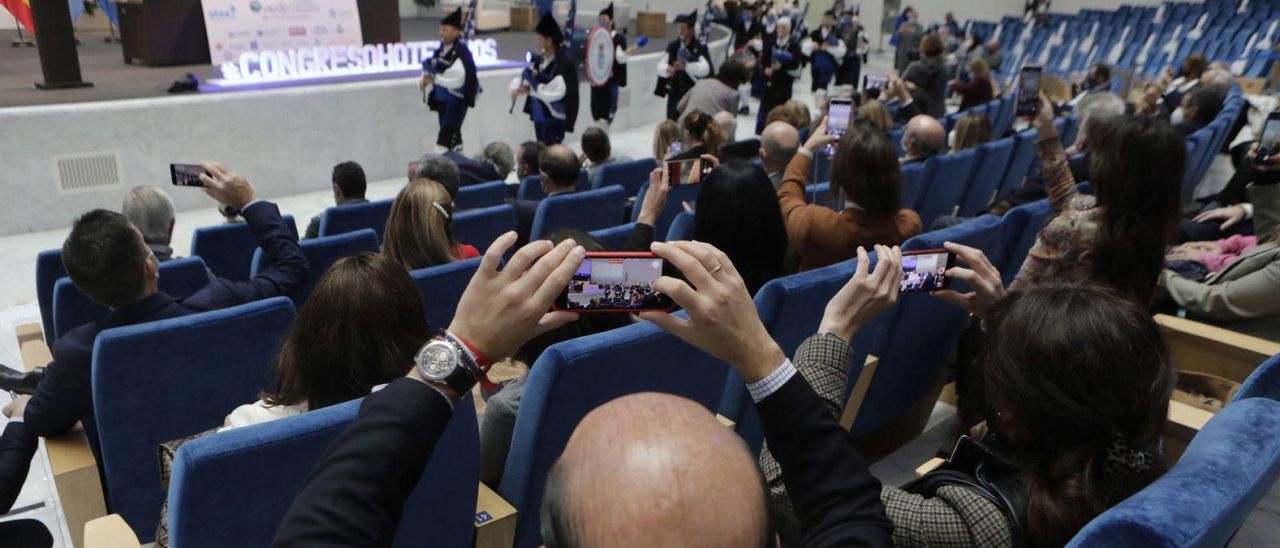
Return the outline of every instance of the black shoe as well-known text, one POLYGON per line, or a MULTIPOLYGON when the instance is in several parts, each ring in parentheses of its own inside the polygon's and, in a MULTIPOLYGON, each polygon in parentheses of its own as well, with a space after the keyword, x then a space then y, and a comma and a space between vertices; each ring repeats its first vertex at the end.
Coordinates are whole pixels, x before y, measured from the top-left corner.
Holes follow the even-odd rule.
POLYGON ((44 378, 46 369, 43 367, 37 368, 29 372, 19 372, 8 367, 0 366, 0 389, 9 390, 16 393, 23 394, 35 394, 38 383, 44 378))

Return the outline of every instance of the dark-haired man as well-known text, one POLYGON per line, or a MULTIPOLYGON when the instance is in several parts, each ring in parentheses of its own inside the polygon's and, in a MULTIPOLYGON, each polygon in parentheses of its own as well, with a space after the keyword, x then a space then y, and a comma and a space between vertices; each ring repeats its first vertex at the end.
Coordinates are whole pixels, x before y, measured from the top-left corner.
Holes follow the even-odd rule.
MULTIPOLYGON (((331 178, 335 207, 368 202, 365 196, 367 186, 367 181, 365 173, 360 165, 352 161, 347 161, 334 166, 331 178)), ((319 237, 320 222, 322 215, 315 215, 310 221, 303 238, 309 239, 319 237)))
POLYGON ((529 95, 525 102, 524 111, 533 121, 537 140, 548 145, 563 143, 565 134, 573 132, 579 107, 577 64, 567 49, 563 47, 564 33, 551 15, 547 12, 536 25, 537 43, 542 56, 533 60, 533 66, 525 69, 521 76, 514 78, 509 87, 513 101, 521 95, 529 95))
MULTIPOLYGON (((297 243, 295 234, 285 225, 275 204, 261 200, 246 179, 216 164, 205 163, 206 173, 200 177, 212 199, 239 209, 256 236, 267 266, 249 281, 239 282, 218 278, 191 296, 179 301, 158 290, 159 266, 139 231, 120 213, 97 209, 78 218, 62 248, 62 261, 74 286, 96 302, 112 309, 106 323, 93 322, 73 329, 51 345, 52 359, 33 396, 18 398, 3 410, 11 420, 0 437, 0 452, 6 456, 0 462, 0 511, 8 511, 20 490, 26 474, 15 469, 29 465, 38 438, 63 434, 81 420, 90 425, 94 416, 90 377, 94 342, 100 330, 177 317, 234 306, 269 297, 293 294, 307 279, 308 264, 297 243)), ((86 433, 92 446, 97 447, 97 433, 90 428, 86 433)))
MULTIPOLYGON (((547 148, 539 155, 538 162, 542 188, 547 196, 573 192, 581 167, 578 157, 568 146, 557 144, 547 148)), ((513 203, 517 214, 517 232, 519 236, 519 242, 527 242, 540 200, 518 200, 513 203)))
POLYGON ((462 9, 458 8, 442 20, 439 32, 441 44, 431 57, 423 61, 423 74, 418 85, 425 93, 428 107, 438 113, 439 129, 437 145, 439 151, 460 149, 462 145, 461 128, 468 109, 474 106, 479 87, 476 68, 471 52, 462 37, 463 18, 462 9))
POLYGON ((539 159, 541 155, 546 149, 547 145, 537 141, 528 141, 521 144, 518 148, 516 155, 516 173, 518 180, 522 180, 526 177, 540 173, 539 159))
POLYGON ((680 116, 678 105, 685 94, 689 92, 697 81, 712 75, 714 70, 706 47, 696 39, 697 10, 688 14, 678 15, 675 20, 678 33, 677 39, 669 43, 666 49, 666 55, 662 56, 657 68, 658 76, 655 95, 667 98, 667 119, 674 121, 680 116))

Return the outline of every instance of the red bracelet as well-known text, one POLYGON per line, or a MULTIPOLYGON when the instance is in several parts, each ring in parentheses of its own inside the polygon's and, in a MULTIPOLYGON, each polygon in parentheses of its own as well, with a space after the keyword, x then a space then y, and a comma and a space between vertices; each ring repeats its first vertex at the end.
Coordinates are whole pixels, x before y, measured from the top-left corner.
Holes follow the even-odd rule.
POLYGON ((471 353, 475 359, 477 366, 481 368, 486 374, 488 369, 492 364, 493 362, 473 345, 455 333, 450 332, 448 334, 464 345, 471 353))

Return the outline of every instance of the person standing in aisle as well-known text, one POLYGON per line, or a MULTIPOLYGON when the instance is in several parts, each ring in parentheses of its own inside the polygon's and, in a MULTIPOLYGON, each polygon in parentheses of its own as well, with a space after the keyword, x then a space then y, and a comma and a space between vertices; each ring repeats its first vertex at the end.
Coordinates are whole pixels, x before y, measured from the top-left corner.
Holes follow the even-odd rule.
POLYGON ((476 66, 466 42, 462 40, 463 32, 462 9, 459 8, 441 21, 439 33, 441 45, 430 58, 423 61, 423 74, 418 85, 424 94, 424 100, 430 109, 437 112, 439 121, 439 131, 437 141, 438 152, 462 149, 461 129, 468 109, 473 107, 479 90, 476 66))
POLYGON ((614 61, 611 75, 608 81, 602 86, 595 86, 591 87, 590 103, 593 119, 597 125, 606 131, 612 123, 617 110, 620 88, 627 86, 627 63, 629 55, 635 51, 635 47, 628 48, 627 41, 625 35, 617 30, 614 20, 614 5, 612 1, 606 8, 599 13, 599 23, 609 31, 614 43, 614 61))
POLYGON ((678 106, 681 99, 693 86, 697 80, 711 76, 713 72, 713 66, 706 47, 696 39, 695 30, 697 19, 697 11, 677 16, 676 23, 679 36, 666 47, 667 55, 660 60, 657 68, 659 77, 654 95, 667 98, 667 119, 675 121, 679 116, 678 106))
POLYGON ((536 25, 537 43, 542 55, 531 60, 531 66, 526 68, 521 75, 512 81, 509 87, 513 102, 521 95, 528 95, 523 111, 533 120, 537 141, 547 145, 559 144, 563 142, 565 134, 573 131, 579 106, 577 65, 567 49, 563 47, 564 33, 549 12, 536 25))

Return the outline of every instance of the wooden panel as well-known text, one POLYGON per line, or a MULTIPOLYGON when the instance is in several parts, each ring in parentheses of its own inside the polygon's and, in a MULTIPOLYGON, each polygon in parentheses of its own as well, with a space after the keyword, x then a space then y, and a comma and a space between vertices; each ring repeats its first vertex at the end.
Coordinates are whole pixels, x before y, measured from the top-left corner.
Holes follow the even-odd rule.
POLYGON ((479 490, 476 505, 476 531, 475 544, 476 548, 511 548, 514 543, 517 520, 517 510, 503 498, 483 483, 478 483, 479 490))
POLYGON ((1244 381, 1251 372, 1265 360, 1276 354, 1280 354, 1280 344, 1194 321, 1167 315, 1156 315, 1155 320, 1164 333, 1175 367, 1180 370, 1208 373, 1239 383, 1244 381))
POLYGON ((637 14, 637 36, 646 36, 652 39, 658 39, 665 38, 667 34, 666 16, 666 12, 639 11, 637 14))

